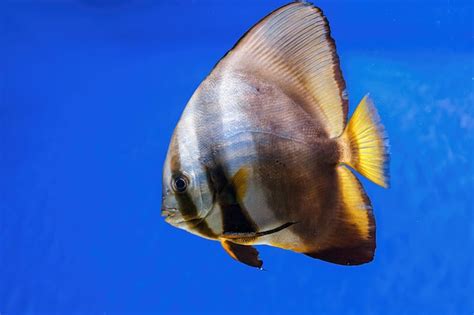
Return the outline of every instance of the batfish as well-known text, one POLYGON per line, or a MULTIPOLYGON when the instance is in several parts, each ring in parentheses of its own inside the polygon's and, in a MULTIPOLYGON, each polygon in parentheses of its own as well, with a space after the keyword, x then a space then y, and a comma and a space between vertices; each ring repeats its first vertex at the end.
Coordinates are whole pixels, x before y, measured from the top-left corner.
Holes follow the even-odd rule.
POLYGON ((325 261, 343 265, 359 265, 373 260, 375 248, 375 222, 371 203, 355 173, 359 173, 384 188, 389 186, 388 161, 388 140, 371 98, 365 96, 348 120, 348 97, 334 41, 330 34, 328 21, 320 9, 306 2, 293 2, 275 10, 250 29, 218 63, 192 96, 185 108, 172 136, 163 169, 162 214, 170 224, 207 239, 219 241, 233 259, 261 269, 263 263, 254 245, 268 245, 292 251, 325 261))

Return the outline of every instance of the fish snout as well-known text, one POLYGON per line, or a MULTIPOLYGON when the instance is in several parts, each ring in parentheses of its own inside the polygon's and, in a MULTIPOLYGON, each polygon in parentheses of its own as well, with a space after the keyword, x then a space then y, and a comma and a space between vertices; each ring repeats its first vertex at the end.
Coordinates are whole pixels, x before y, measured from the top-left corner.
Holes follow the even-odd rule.
POLYGON ((166 218, 164 219, 167 220, 171 218, 175 217, 178 212, 179 211, 175 208, 162 208, 161 211, 161 216, 166 218))
POLYGON ((165 222, 172 225, 176 227, 182 227, 185 222, 185 221, 180 211, 176 208, 162 208, 161 211, 161 216, 164 217, 165 222))

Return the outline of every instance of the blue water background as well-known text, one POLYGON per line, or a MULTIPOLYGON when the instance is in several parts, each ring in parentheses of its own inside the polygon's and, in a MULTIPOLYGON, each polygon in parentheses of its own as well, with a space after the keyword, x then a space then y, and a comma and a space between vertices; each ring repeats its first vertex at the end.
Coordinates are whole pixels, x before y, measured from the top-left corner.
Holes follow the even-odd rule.
POLYGON ((118 312, 141 313, 235 312, 337 314, 474 314, 473 158, 474 144, 473 2, 457 0, 379 1, 318 1, 330 21, 349 92, 351 111, 365 94, 370 91, 391 139, 391 187, 388 191, 362 179, 374 206, 377 224, 377 250, 374 262, 358 267, 337 266, 283 250, 263 246, 259 248, 267 270, 263 272, 232 261, 219 245, 167 225, 160 216, 161 170, 170 135, 189 97, 211 68, 251 25, 285 1, 120 1, 104 0, 63 1, 1 0, 0 5, 0 313, 112 314, 118 312))

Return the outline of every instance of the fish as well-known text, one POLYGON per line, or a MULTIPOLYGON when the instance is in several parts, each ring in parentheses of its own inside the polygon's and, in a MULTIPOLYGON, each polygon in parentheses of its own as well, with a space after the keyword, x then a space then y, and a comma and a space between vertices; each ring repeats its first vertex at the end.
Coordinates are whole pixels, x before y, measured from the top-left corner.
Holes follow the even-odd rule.
POLYGON ((303 254, 309 257, 336 264, 352 266, 367 263, 373 260, 376 246, 376 228, 372 205, 356 173, 385 188, 389 186, 389 152, 388 137, 371 98, 366 94, 348 120, 348 96, 334 40, 331 35, 328 21, 321 9, 310 3, 297 1, 280 7, 255 24, 216 65, 191 96, 172 134, 163 168, 161 213, 167 223, 206 239, 219 241, 224 249, 233 259, 250 266, 262 269, 264 264, 255 245, 266 245, 303 254))

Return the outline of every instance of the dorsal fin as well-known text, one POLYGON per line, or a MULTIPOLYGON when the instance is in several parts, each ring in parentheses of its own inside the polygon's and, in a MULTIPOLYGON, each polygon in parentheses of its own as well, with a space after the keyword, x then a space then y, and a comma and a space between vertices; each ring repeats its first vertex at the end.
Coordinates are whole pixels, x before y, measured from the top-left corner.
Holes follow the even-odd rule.
POLYGON ((255 75, 269 82, 277 84, 285 93, 297 99, 304 110, 321 122, 328 136, 332 138, 341 135, 346 124, 348 104, 344 81, 340 69, 334 41, 331 37, 328 21, 319 8, 307 3, 295 2, 282 7, 276 10, 263 19, 247 32, 221 62, 227 69, 255 75))

